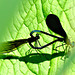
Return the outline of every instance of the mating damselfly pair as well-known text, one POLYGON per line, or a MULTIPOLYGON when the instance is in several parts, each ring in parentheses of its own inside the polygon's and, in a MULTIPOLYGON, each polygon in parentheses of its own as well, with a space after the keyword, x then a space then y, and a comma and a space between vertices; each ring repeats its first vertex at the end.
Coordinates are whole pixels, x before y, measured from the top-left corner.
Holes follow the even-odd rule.
POLYGON ((52 14, 49 14, 46 19, 46 23, 49 29, 56 33, 60 35, 61 37, 53 35, 43 31, 39 30, 33 30, 30 34, 31 37, 27 39, 22 39, 11 41, 5 42, 0 44, 0 53, 5 53, 10 52, 16 50, 15 48, 16 48, 23 44, 28 43, 29 43, 30 46, 35 49, 42 49, 58 41, 63 42, 66 44, 71 46, 72 48, 74 45, 74 43, 71 43, 69 39, 68 38, 67 34, 66 33, 62 27, 62 26, 59 19, 56 15, 52 14), (55 38, 57 39, 44 45, 41 45, 39 41, 38 40, 40 39, 40 35, 41 33, 45 35, 50 36, 54 38, 55 38), (37 40, 38 42, 40 46, 41 47, 35 46, 31 43, 33 42, 36 42, 37 40), (34 37, 33 33, 37 33, 36 34, 34 37))

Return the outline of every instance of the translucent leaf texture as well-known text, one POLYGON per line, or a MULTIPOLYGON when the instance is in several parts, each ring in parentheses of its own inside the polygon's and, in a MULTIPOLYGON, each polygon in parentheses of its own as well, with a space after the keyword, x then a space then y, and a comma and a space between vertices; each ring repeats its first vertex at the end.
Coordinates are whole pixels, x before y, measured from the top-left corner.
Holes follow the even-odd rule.
MULTIPOLYGON (((63 1, 57 0, 22 0, 18 5, 16 8, 16 11, 9 26, 8 27, 3 41, 7 41, 20 39, 29 38, 30 36, 30 32, 33 30, 40 30, 54 34, 53 32, 50 32, 49 28, 47 26, 45 21, 48 14, 54 14, 58 16, 59 17, 62 24, 62 26, 66 32, 68 36, 71 41, 75 41, 75 31, 74 24, 75 26, 74 19, 75 17, 73 16, 75 8, 74 5, 75 2, 72 0, 61 0, 63 1)), ((41 50, 42 54, 38 54, 35 50, 31 48, 29 44, 27 43, 18 48, 14 51, 0 56, 0 75, 31 75, 56 75, 57 72, 62 71, 62 68, 61 68, 67 60, 68 59, 62 59, 60 58, 64 57, 63 47, 57 48, 61 51, 60 53, 56 53, 56 51, 53 51, 53 45, 49 46, 48 47, 41 50)), ((41 35, 43 43, 44 42, 47 43, 47 41, 52 40, 50 39, 55 40, 51 38, 52 39, 42 36, 41 35), (44 39, 47 38, 47 40, 44 39)), ((70 72, 70 75, 74 75, 75 71, 73 68, 72 68, 70 72)), ((55 44, 57 46, 63 44, 59 42, 55 44)), ((74 63, 73 66, 74 68, 74 63)))

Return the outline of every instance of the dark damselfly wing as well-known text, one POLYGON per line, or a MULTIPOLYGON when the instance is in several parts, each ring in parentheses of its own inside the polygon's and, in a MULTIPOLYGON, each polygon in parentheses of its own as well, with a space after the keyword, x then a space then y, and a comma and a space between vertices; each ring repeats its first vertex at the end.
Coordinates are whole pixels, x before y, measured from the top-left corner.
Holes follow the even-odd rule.
POLYGON ((6 53, 16 50, 17 47, 21 46, 21 45, 26 43, 33 42, 39 39, 39 36, 35 36, 37 37, 33 37, 26 39, 21 39, 12 41, 8 41, 6 42, 0 43, 0 53, 6 53))
POLYGON ((46 23, 49 28, 54 32, 64 37, 65 39, 67 37, 66 33, 62 27, 62 26, 59 19, 56 15, 52 14, 49 14, 46 19, 46 23))

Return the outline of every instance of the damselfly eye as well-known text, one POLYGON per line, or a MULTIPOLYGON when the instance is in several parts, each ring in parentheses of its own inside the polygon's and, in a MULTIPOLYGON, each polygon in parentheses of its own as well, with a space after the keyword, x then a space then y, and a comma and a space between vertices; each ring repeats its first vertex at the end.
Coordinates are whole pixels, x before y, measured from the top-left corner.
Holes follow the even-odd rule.
POLYGON ((64 37, 65 39, 67 35, 66 34, 66 33, 62 27, 62 26, 59 19, 56 15, 52 14, 49 14, 46 19, 46 23, 49 28, 54 32, 64 37))

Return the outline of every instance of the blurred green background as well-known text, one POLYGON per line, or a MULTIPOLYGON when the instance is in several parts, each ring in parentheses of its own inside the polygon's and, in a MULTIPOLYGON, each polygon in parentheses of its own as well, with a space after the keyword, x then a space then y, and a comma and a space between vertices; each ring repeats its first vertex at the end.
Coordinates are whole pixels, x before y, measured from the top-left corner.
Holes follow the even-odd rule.
POLYGON ((19 4, 20 0, 0 0, 0 40, 1 42, 3 40, 3 36, 4 38, 6 33, 7 35, 6 30, 10 25, 12 20, 12 18, 13 16, 16 11, 17 5, 19 4))

